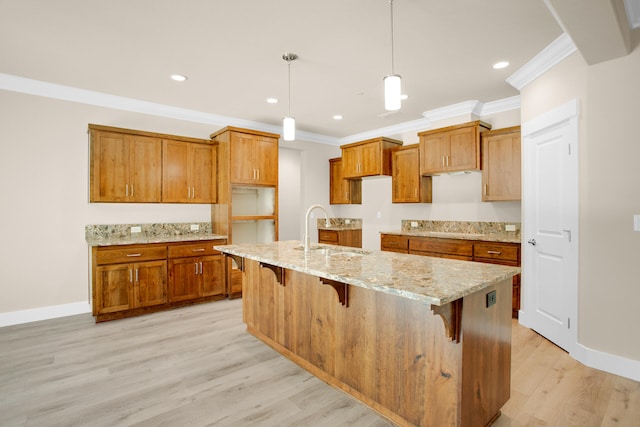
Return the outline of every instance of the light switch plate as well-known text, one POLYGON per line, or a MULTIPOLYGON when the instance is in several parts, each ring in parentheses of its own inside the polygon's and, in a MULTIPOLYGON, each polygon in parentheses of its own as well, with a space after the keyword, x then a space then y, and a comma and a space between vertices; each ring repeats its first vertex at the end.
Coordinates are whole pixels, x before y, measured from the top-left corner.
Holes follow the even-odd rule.
POLYGON ((640 215, 634 215, 634 231, 640 231, 640 215))
POLYGON ((131 229, 131 233, 140 233, 141 231, 141 226, 132 226, 131 229))
POLYGON ((190 230, 193 231, 198 231, 199 229, 199 225, 197 224, 191 224, 190 226, 190 230))
POLYGON ((510 232, 516 231, 516 229, 515 225, 511 224, 507 224, 506 226, 505 224, 505 231, 512 231, 510 232))

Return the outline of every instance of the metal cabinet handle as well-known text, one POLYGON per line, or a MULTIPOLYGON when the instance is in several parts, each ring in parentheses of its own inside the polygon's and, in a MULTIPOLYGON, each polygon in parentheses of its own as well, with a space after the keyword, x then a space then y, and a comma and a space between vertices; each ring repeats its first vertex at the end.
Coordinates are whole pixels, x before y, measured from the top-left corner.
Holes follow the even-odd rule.
POLYGON ((137 267, 135 270, 135 282, 139 282, 139 270, 137 267))
POLYGON ((127 198, 129 195, 129 186, 130 185, 126 184, 125 195, 127 198))
POLYGON ((199 263, 200 267, 200 273, 202 276, 203 272, 203 265, 202 261, 199 263))
POLYGON ((129 280, 132 284, 133 280, 133 276, 132 269, 129 269, 129 279, 131 280, 129 280))
POLYGON ((140 257, 141 255, 141 253, 130 253, 125 255, 128 257, 140 257))
POLYGON ((205 251, 205 248, 195 248, 197 249, 192 249, 192 252, 200 252, 205 251))
POLYGON ((489 254, 495 255, 499 255, 502 253, 499 251, 494 251, 490 250, 486 252, 489 254))
POLYGON ((534 246, 536 245, 536 240, 534 239, 530 239, 529 238, 528 243, 534 246))

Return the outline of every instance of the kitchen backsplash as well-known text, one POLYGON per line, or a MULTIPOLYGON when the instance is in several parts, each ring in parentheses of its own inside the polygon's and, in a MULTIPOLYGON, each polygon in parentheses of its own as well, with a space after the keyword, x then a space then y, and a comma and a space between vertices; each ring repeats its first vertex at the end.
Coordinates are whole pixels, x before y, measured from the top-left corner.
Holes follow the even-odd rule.
POLYGON ((487 234, 496 233, 513 232, 515 237, 519 237, 521 230, 521 223, 515 222, 483 222, 461 221, 447 221, 425 220, 401 220, 401 227, 402 231, 411 232, 420 232, 424 231, 458 233, 479 234, 487 234), (513 231, 507 230, 507 226, 513 226, 513 231))
POLYGON ((140 233, 132 233, 143 235, 147 237, 158 237, 203 234, 211 234, 212 227, 210 222, 203 223, 192 222, 188 223, 172 223, 150 224, 118 224, 96 225, 85 225, 85 237, 87 240, 92 239, 103 239, 124 238, 132 236, 131 227, 140 227, 140 233), (199 230, 195 231, 190 230, 192 225, 197 225, 199 230))
MULTIPOLYGON (((358 218, 329 218, 330 223, 330 227, 335 228, 349 228, 362 229, 362 219, 358 218)), ((324 228, 325 226, 325 218, 317 218, 317 227, 324 228)))

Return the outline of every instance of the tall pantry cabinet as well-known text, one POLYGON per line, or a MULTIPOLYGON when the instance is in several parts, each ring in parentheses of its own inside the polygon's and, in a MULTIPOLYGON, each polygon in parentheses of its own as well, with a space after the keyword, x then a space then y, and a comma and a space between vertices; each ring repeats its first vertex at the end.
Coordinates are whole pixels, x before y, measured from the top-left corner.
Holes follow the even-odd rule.
MULTIPOLYGON (((279 135, 265 132, 233 127, 226 127, 210 135, 211 139, 216 142, 218 149, 217 163, 218 177, 218 203, 212 206, 212 227, 214 233, 228 235, 228 244, 251 243, 266 243, 278 240, 278 147, 279 135)), ((233 261, 228 260, 228 297, 240 297, 242 293, 241 275, 233 261)))

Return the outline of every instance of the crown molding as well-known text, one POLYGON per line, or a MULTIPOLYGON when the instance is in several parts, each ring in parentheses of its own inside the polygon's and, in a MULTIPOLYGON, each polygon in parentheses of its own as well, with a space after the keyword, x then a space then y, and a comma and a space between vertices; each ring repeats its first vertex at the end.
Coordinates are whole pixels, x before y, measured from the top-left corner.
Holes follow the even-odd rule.
POLYGON ((515 109, 519 109, 521 105, 520 94, 515 96, 511 97, 489 102, 483 103, 482 107, 480 111, 477 115, 481 117, 506 111, 514 110, 515 109))
POLYGON ((421 115, 431 121, 437 121, 441 120, 466 114, 474 114, 478 115, 478 111, 482 109, 482 103, 477 100, 470 100, 442 107, 423 112, 421 115))
POLYGON ((568 34, 564 33, 555 40, 516 72, 506 79, 506 82, 515 88, 520 91, 526 86, 554 66, 569 56, 577 50, 575 45, 568 34))
POLYGON ((341 145, 365 140, 383 136, 391 136, 414 131, 420 131, 431 127, 431 123, 428 119, 424 118, 411 121, 404 122, 394 125, 352 135, 340 138, 337 145, 341 145))

